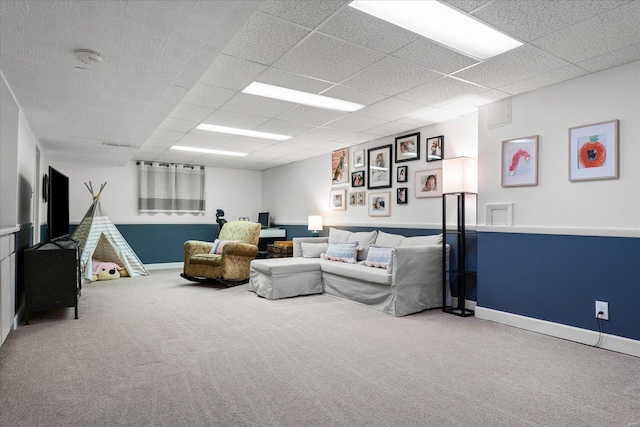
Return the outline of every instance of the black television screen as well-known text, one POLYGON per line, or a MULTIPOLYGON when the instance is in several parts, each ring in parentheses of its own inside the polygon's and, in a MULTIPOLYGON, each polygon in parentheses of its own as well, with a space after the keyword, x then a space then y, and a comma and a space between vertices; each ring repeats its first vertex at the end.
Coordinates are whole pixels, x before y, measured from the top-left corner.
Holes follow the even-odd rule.
POLYGON ((270 221, 269 212, 260 212, 258 218, 258 222, 261 224, 262 228, 269 228, 270 226, 270 221))
POLYGON ((69 234, 69 178, 50 166, 49 168, 48 193, 47 226, 47 242, 69 234))

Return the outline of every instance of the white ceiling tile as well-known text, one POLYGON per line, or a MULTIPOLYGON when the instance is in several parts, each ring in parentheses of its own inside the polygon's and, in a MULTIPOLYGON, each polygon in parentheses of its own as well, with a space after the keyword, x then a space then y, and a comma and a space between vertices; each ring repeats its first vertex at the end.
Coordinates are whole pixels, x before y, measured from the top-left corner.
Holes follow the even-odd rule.
POLYGON ((382 119, 363 116, 355 113, 343 117, 329 123, 327 126, 335 129, 339 129, 352 132, 359 132, 388 123, 388 121, 382 119))
POLYGON ((595 72, 620 65, 635 61, 640 59, 640 43, 635 45, 630 46, 611 52, 577 63, 578 66, 590 72, 595 72))
POLYGON ((487 90, 486 88, 448 77, 444 77, 397 95, 398 98, 404 99, 422 104, 435 106, 444 104, 458 99, 476 94, 487 90))
POLYGON ((258 75, 268 68, 264 65, 240 58, 222 54, 221 53, 203 75, 199 82, 220 87, 238 90, 242 90, 255 80, 258 75))
POLYGON ((353 133, 341 138, 337 139, 336 142, 345 144, 350 145, 354 145, 370 141, 378 138, 380 135, 374 135, 366 133, 353 133))
POLYGON ((640 1, 633 1, 613 10, 535 41, 533 44, 550 53, 573 63, 579 62, 614 51, 627 46, 637 44, 640 39, 640 1), (603 37, 603 32, 606 32, 606 37, 603 37))
POLYGON ((347 7, 342 10, 328 22, 323 25, 319 31, 351 42, 358 45, 387 54, 390 54, 394 52, 419 38, 417 34, 414 33, 392 24, 350 7, 347 7))
POLYGON ((269 144, 260 143, 258 139, 254 139, 250 140, 246 139, 237 139, 233 141, 223 145, 219 148, 222 150, 234 151, 247 153, 251 153, 265 148, 269 146, 269 144))
POLYGON ((586 20, 626 3, 628 0, 615 0, 583 1, 578 3, 574 0, 529 0, 525 1, 511 1, 493 2, 475 13, 475 16, 497 28, 524 41, 530 42, 557 31, 562 30, 572 25, 586 20))
POLYGON ((253 130, 284 135, 295 136, 303 133, 313 129, 313 126, 306 125, 297 123, 292 123, 287 121, 276 119, 272 119, 254 128, 253 130))
POLYGON ((269 84, 316 94, 320 93, 333 85, 333 83, 315 78, 309 77, 272 67, 257 77, 256 81, 269 84))
POLYGON ((335 85, 321 94, 323 95, 339 99, 362 104, 365 105, 369 105, 386 98, 386 96, 379 93, 372 92, 368 90, 359 89, 341 85, 335 85))
POLYGON ((235 90, 214 86, 208 84, 196 83, 193 87, 183 99, 182 103, 190 104, 214 109, 218 108, 233 96, 236 92, 235 90))
POLYGON ((298 137, 311 141, 313 140, 318 141, 332 141, 345 136, 349 134, 351 131, 340 129, 331 128, 325 127, 318 127, 303 134, 298 137))
POLYGON ((301 74, 326 80, 337 83, 381 59, 384 55, 317 33, 312 35, 285 56, 276 62, 274 66, 301 74))
POLYGON ((358 111, 358 114, 390 121, 396 121, 401 118, 405 117, 425 108, 425 105, 423 105, 408 101, 393 97, 391 97, 370 106, 364 108, 358 111))
MULTIPOLYGON (((269 120, 268 118, 255 116, 222 110, 216 110, 203 121, 203 123, 245 129, 253 129, 269 120)), ((207 132, 205 131, 193 131, 196 132, 207 132)))
POLYGON ((183 103, 179 103, 169 115, 169 117, 185 120, 201 122, 208 116, 214 112, 215 108, 210 108, 183 103))
POLYGON ((447 3, 467 12, 471 12, 476 9, 486 4, 495 2, 493 0, 441 0, 442 2, 447 3))
POLYGON ((455 77, 463 79, 470 82, 493 88, 518 81, 551 71, 569 65, 568 63, 541 50, 533 46, 527 45, 507 52, 486 61, 454 74, 455 77))
POLYGON ((159 129, 176 131, 185 133, 191 131, 200 123, 191 121, 177 119, 169 117, 163 121, 158 127, 159 129))
POLYGON ((221 108, 222 110, 245 114, 272 118, 296 106, 297 104, 292 103, 250 94, 238 93, 221 108))
POLYGON ((343 0, 336 1, 328 0, 311 0, 299 1, 286 0, 282 1, 262 1, 258 10, 304 26, 310 28, 314 28, 321 23, 348 1, 343 0))
POLYGON ((547 73, 538 75, 531 78, 500 87, 499 89, 512 95, 532 91, 539 88, 561 82, 587 74, 587 72, 580 68, 572 65, 557 69, 547 73))
POLYGON ((308 138, 300 137, 296 137, 279 143, 285 146, 291 146, 306 150, 307 149, 319 147, 323 146, 326 142, 326 140, 308 138))
POLYGON ((167 148, 159 147, 146 144, 147 145, 145 145, 139 149, 137 155, 152 154, 158 154, 162 153, 167 150, 167 148))
POLYGON ((165 149, 170 147, 174 145, 176 141, 172 141, 164 139, 157 139, 151 138, 149 139, 148 139, 143 147, 156 147, 165 149))
POLYGON ((203 148, 221 146, 239 137, 237 135, 233 135, 214 132, 200 131, 195 131, 186 135, 175 144, 203 148), (203 133, 196 133, 201 132, 203 133))
POLYGON ((309 31, 264 13, 256 11, 225 48, 223 53, 263 64, 270 65, 302 39, 309 31))
POLYGON ((373 128, 367 129, 366 133, 381 136, 393 135, 405 132, 411 130, 415 128, 414 126, 409 124, 397 122, 390 122, 383 125, 373 128))
POLYGON ((437 78, 442 75, 394 57, 386 57, 350 78, 346 79, 343 83, 344 85, 363 89, 373 90, 389 96, 392 96, 437 78))
POLYGON ((478 62, 477 60, 461 54, 437 44, 427 39, 421 38, 392 54, 404 59, 441 73, 448 74, 462 69, 478 62))
POLYGON ((159 129, 156 129, 151 135, 149 141, 153 140, 157 140, 176 141, 185 135, 185 133, 159 129))
POLYGON ((333 111, 300 105, 279 115, 278 119, 314 126, 320 126, 326 123, 334 120, 347 114, 348 113, 333 111))

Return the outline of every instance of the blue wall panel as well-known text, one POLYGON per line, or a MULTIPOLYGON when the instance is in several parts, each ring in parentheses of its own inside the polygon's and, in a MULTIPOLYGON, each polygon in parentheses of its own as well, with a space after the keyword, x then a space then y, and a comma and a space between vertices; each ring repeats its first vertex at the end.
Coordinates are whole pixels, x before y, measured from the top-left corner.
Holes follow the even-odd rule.
POLYGON ((609 321, 603 321, 603 332, 636 340, 640 339, 640 281, 638 273, 638 266, 640 259, 640 238, 628 238, 483 232, 478 235, 478 269, 477 300, 478 306, 591 330, 599 330, 595 314, 595 300, 609 302, 609 321))

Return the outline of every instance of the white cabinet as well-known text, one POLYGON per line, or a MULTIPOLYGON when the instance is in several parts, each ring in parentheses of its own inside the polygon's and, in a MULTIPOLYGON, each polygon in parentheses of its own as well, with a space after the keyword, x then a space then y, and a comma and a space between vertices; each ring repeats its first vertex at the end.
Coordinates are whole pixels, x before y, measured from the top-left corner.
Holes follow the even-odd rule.
POLYGON ((13 325, 15 306, 15 273, 16 269, 15 252, 15 238, 13 233, 0 235, 0 346, 8 335, 13 325))

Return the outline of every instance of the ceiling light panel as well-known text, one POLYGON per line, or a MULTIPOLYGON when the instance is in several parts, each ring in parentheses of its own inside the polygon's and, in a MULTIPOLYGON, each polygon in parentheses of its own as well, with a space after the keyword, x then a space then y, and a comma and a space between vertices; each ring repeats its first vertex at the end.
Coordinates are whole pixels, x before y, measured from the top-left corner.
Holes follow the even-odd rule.
POLYGON ((291 138, 291 136, 270 133, 253 131, 251 130, 228 127, 209 124, 203 124, 198 125, 196 129, 201 130, 230 134, 236 135, 247 136, 257 138, 276 140, 283 141, 291 138))
POLYGON ((339 111, 352 112, 357 111, 365 107, 364 105, 329 97, 277 86, 267 84, 258 82, 254 82, 242 91, 244 93, 291 102, 324 109, 339 111))
POLYGON ((454 9, 436 1, 361 1, 357 0, 350 3, 349 6, 428 38, 477 59, 484 60, 520 46, 522 43, 454 9))
POLYGON ((204 153, 209 154, 223 155, 234 156, 246 156, 248 153, 235 152, 229 151, 210 149, 175 145, 170 148, 173 150, 204 153))

